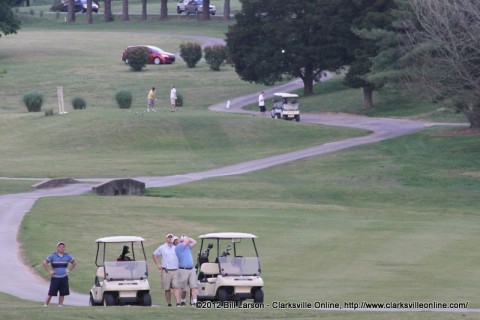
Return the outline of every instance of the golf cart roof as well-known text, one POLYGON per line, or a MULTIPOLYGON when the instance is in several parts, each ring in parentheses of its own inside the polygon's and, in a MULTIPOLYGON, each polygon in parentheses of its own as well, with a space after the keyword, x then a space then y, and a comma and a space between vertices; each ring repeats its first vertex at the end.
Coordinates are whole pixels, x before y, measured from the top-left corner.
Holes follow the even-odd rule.
POLYGON ((237 238, 235 239, 244 238, 257 238, 257 236, 253 234, 246 233, 232 232, 225 232, 221 233, 210 233, 202 235, 199 236, 200 239, 232 239, 237 238))
POLYGON ((297 94, 285 93, 274 93, 274 96, 279 96, 283 98, 298 98, 298 95, 297 94))
POLYGON ((106 237, 100 238, 95 241, 97 243, 117 243, 136 242, 140 242, 145 241, 145 239, 141 237, 135 236, 114 236, 110 237, 106 237))

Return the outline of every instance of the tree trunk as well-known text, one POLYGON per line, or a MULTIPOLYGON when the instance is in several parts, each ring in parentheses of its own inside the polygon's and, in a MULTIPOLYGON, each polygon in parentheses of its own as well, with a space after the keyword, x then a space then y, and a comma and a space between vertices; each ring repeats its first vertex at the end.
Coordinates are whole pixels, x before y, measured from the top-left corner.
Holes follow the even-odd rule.
POLYGON ((89 24, 93 24, 92 6, 92 0, 87 0, 87 23, 89 24))
POLYGON ((68 3, 68 9, 67 18, 67 22, 72 23, 76 22, 75 21, 75 7, 74 0, 69 0, 68 3))
POLYGON ((164 19, 168 18, 168 9, 167 4, 168 0, 161 0, 161 6, 160 15, 160 19, 164 19))
POLYGON ((230 19, 230 0, 225 0, 224 5, 224 13, 223 11, 224 20, 229 21, 230 19))
POLYGON ((122 20, 125 21, 129 21, 129 5, 128 0, 123 0, 122 13, 122 20))
POLYGON ((105 0, 104 3, 105 6, 104 11, 104 20, 105 22, 109 22, 113 21, 112 17, 111 4, 111 0, 105 0))
POLYGON ((371 109, 373 106, 373 88, 370 86, 367 86, 363 87, 363 107, 367 109, 371 109))
POLYGON ((207 0, 203 1, 203 8, 202 13, 203 17, 203 21, 207 21, 210 20, 210 13, 209 8, 210 4, 210 0, 207 0))
POLYGON ((141 19, 142 21, 146 21, 147 19, 147 0, 142 0, 142 8, 141 19))

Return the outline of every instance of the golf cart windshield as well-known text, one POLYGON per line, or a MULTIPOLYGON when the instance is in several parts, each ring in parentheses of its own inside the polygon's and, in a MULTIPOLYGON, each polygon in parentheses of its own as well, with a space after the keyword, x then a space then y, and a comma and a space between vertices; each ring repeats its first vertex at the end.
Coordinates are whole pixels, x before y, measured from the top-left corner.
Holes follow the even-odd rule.
POLYGON ((225 257, 218 257, 218 260, 220 268, 220 273, 224 276, 260 276, 260 268, 259 259, 256 257, 242 257, 238 256, 236 257, 229 256, 225 257))
POLYGON ((148 275, 147 269, 147 265, 146 261, 117 261, 113 262, 105 262, 104 266, 105 270, 105 279, 110 280, 130 280, 147 279, 148 275))

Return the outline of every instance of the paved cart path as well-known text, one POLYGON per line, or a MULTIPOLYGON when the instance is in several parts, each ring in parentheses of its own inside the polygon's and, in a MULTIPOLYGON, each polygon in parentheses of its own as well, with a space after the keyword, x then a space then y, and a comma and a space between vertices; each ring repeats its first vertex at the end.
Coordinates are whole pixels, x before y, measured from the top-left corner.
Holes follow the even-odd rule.
MULTIPOLYGON (((371 131, 369 135, 327 143, 306 149, 261 159, 257 159, 205 171, 188 173, 170 176, 150 177, 136 177, 135 179, 145 182, 147 188, 177 185, 214 177, 242 174, 314 156, 318 157, 323 155, 355 146, 372 143, 413 133, 433 125, 462 125, 458 124, 432 123, 399 119, 377 118, 339 114, 309 114, 301 113, 301 121, 317 124, 336 126, 354 127, 371 131)), ((90 192, 92 187, 110 180, 102 178, 80 179, 82 183, 72 184, 61 187, 0 196, 0 291, 21 298, 40 302, 44 300, 49 284, 22 261, 21 248, 17 238, 19 228, 25 214, 29 212, 36 200, 46 197, 78 195, 90 192)), ((227 100, 210 107, 210 111, 238 113, 248 117, 259 113, 242 110, 243 106, 256 102, 259 92, 248 95, 231 99, 227 109, 227 100)), ((293 81, 286 84, 265 90, 267 99, 275 92, 290 91, 303 87, 302 81, 293 81)), ((64 300, 66 305, 88 306, 88 294, 73 293, 64 300)), ((215 43, 219 39, 200 38, 205 42, 215 43)), ((53 298, 51 303, 55 304, 57 300, 53 298)), ((479 311, 471 309, 461 311, 479 311)))

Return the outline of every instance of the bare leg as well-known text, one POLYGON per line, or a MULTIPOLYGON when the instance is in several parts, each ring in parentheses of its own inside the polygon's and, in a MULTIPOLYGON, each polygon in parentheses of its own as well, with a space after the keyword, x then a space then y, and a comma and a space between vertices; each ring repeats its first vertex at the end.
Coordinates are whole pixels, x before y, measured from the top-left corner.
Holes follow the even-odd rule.
POLYGON ((171 304, 171 291, 169 290, 165 290, 165 294, 166 300, 168 304, 171 304))
POLYGON ((63 305, 64 300, 64 296, 59 296, 58 305, 63 305))
POLYGON ((43 304, 48 305, 49 305, 49 304, 51 300, 52 296, 47 295, 46 300, 45 298, 45 303, 43 304))

